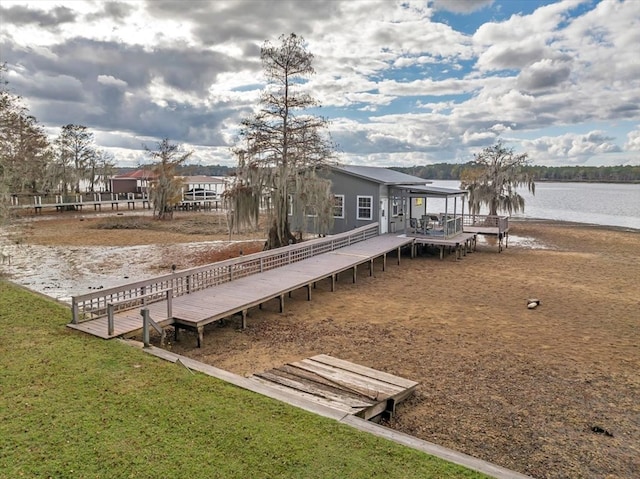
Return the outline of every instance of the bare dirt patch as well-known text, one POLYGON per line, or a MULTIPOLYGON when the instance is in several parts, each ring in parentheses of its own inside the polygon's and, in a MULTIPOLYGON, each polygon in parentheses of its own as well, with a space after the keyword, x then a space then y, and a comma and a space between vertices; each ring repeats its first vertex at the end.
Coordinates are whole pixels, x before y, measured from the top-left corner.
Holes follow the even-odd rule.
MULTIPOLYGON (((637 286, 640 282, 640 233, 551 223, 515 223, 511 233, 546 247, 541 250, 514 244, 501 253, 488 245, 456 262, 451 256, 440 262, 435 252, 424 252, 414 260, 403 256, 401 266, 389 261, 385 273, 377 262, 371 278, 364 267, 353 285, 348 274, 340 278, 336 292, 330 293, 328 281, 319 283, 308 303, 305 290, 296 291, 285 303, 285 313, 279 314, 276 300, 249 312, 247 329, 239 333, 237 318, 207 327, 203 349, 195 348, 195 336, 184 333, 180 342, 166 346, 174 351, 243 375, 247 375, 316 354, 324 353, 421 382, 415 396, 401 406, 389 426, 413 435, 539 478, 631 478, 640 470, 640 303, 637 286), (542 300, 540 307, 529 311, 526 300, 533 297, 542 300)), ((71 224, 81 240, 112 244, 125 241, 127 231, 86 228, 78 221, 57 227, 71 245, 71 224)), ((181 233, 175 223, 173 232, 140 231, 140 238, 160 234, 168 249, 180 237, 200 241, 203 237, 181 233)), ((57 236, 34 226, 23 240, 54 241, 57 236)), ((193 265, 219 258, 215 256, 197 255, 184 259, 193 265)))

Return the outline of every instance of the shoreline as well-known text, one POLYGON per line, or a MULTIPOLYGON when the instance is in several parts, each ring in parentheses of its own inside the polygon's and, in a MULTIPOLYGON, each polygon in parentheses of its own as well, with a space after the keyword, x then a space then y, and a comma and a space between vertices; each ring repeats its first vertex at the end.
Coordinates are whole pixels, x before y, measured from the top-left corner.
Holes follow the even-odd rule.
POLYGON ((543 224, 548 223, 552 225, 578 227, 600 229, 625 232, 635 232, 640 233, 640 228, 636 228, 624 226, 612 225, 606 225, 595 223, 588 223, 554 219, 540 218, 530 218, 509 218, 510 228, 512 223, 530 223, 543 224))

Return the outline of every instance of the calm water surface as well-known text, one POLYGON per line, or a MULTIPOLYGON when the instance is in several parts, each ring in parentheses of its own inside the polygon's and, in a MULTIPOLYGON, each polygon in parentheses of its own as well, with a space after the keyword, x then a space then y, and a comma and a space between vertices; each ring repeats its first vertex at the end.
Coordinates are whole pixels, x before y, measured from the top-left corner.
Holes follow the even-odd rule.
MULTIPOLYGON (((525 190, 520 192, 525 199, 525 212, 512 215, 514 218, 547 219, 632 228, 640 230, 640 184, 572 183, 548 182, 537 182, 536 187, 536 195, 532 195, 525 190)), ((434 186, 456 188, 460 185, 459 181, 433 181, 434 186)), ((432 203, 429 208, 437 206, 432 203)))

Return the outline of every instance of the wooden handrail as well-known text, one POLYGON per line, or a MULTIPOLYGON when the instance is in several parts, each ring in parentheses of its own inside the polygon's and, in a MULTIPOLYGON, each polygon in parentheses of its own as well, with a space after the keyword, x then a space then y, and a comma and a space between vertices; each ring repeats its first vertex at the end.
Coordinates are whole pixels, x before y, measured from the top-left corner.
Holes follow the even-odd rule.
POLYGON ((151 297, 160 295, 164 296, 167 302, 167 318, 172 318, 172 308, 173 288, 168 288, 163 290, 159 290, 139 296, 133 299, 124 300, 107 303, 107 313, 108 331, 108 335, 111 336, 114 334, 114 314, 116 306, 123 304, 131 303, 133 301, 142 300, 145 305, 144 299, 147 297, 151 297))
POLYGON ((213 286, 296 262, 368 239, 378 235, 378 222, 330 237, 315 239, 273 250, 265 251, 202 266, 192 268, 112 288, 108 288, 77 296, 72 297, 72 323, 76 324, 83 321, 108 315, 108 306, 134 301, 172 289, 172 297, 176 297, 213 286))

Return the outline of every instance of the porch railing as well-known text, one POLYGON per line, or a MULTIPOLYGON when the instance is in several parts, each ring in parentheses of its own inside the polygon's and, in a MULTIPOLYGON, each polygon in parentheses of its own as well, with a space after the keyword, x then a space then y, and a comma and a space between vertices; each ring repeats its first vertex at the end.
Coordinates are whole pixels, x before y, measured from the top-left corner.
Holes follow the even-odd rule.
POLYGON ((369 225, 347 232, 324 238, 320 238, 281 248, 252 254, 203 266, 188 269, 153 278, 78 296, 72 297, 72 324, 103 317, 124 310, 160 301, 167 300, 167 290, 173 298, 286 265, 357 243, 378 236, 378 222, 369 225))
POLYGON ((463 232, 463 219, 461 215, 449 215, 441 214, 444 236, 445 238, 449 238, 454 236, 463 232))
POLYGON ((501 233, 507 231, 509 228, 509 217, 504 215, 480 215, 464 214, 464 226, 485 227, 494 228, 501 233))

